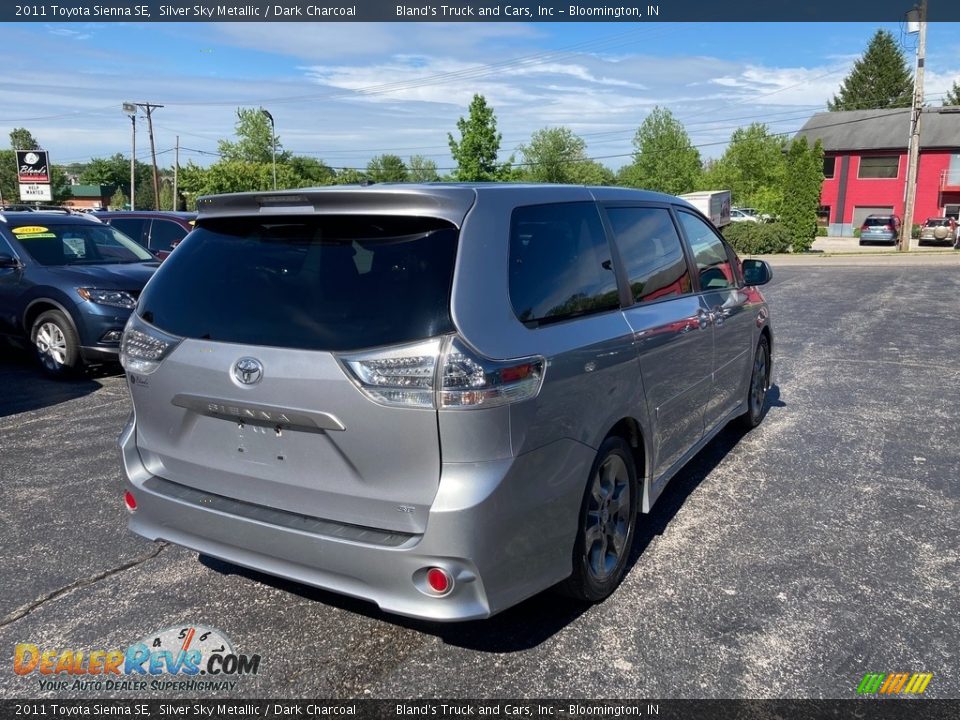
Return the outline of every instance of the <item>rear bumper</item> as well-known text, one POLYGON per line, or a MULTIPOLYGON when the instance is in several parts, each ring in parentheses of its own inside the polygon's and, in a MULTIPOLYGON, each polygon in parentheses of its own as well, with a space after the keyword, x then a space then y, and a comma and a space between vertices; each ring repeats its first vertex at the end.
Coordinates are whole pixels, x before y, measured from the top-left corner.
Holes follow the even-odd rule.
POLYGON ((456 621, 485 618, 558 582, 569 575, 578 513, 594 450, 574 441, 561 441, 519 457, 488 462, 446 464, 424 533, 396 546, 365 543, 242 516, 151 490, 147 485, 155 486, 136 449, 136 422, 133 416, 118 441, 126 476, 125 487, 134 494, 139 509, 130 516, 129 529, 145 538, 171 542, 232 563, 371 602, 390 613, 438 621, 456 621), (418 589, 424 567, 441 566, 454 577, 454 589, 445 597, 433 597, 418 589))

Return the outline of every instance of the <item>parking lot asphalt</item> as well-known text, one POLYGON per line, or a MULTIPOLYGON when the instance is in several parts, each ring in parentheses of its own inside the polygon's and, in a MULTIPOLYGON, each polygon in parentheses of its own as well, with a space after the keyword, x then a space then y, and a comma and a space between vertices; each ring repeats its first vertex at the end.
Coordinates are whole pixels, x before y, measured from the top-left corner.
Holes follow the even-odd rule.
POLYGON ((173 546, 154 545, 127 532, 118 483, 120 472, 115 441, 130 409, 122 377, 108 374, 68 385, 43 380, 24 354, 3 350, 0 364, 0 697, 295 697, 592 698, 852 697, 866 672, 933 672, 926 697, 960 697, 957 651, 960 641, 960 450, 960 335, 957 318, 960 265, 886 265, 858 267, 775 267, 775 280, 765 291, 774 313, 774 382, 767 419, 752 433, 727 428, 672 481, 650 516, 643 516, 629 574, 614 596, 601 606, 583 607, 544 593, 488 621, 439 626, 385 615, 371 605, 239 569, 173 546), (196 624, 220 628, 241 652, 261 654, 260 674, 239 679, 233 691, 157 693, 129 691, 92 692, 40 690, 37 673, 22 677, 13 673, 14 644, 28 641, 46 649, 120 649, 159 629, 196 624))

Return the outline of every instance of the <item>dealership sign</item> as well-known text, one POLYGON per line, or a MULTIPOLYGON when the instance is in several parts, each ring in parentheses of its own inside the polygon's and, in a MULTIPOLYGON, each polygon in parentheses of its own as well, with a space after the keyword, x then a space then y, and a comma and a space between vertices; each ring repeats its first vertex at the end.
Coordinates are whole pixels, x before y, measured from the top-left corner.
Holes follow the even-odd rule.
POLYGON ((19 185, 20 199, 25 202, 52 202, 51 184, 21 184, 19 185))
POLYGON ((51 176, 48 152, 41 150, 17 150, 16 155, 20 196, 22 201, 52 201, 51 184, 51 176))

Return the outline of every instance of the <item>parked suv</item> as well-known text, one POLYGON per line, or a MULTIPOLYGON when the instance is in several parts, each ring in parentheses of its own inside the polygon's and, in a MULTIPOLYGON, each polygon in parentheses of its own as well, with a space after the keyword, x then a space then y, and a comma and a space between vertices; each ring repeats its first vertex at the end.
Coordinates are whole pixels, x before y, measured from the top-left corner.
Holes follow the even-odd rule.
POLYGON ((121 231, 152 252, 160 259, 166 258, 172 250, 193 228, 196 213, 163 211, 110 211, 96 213, 98 218, 121 231))
POLYGON ((87 363, 116 362, 123 329, 142 288, 157 266, 156 258, 121 233, 86 215, 34 212, 0 213, 0 334, 28 340, 35 348, 43 369, 54 377, 68 377, 87 363))
POLYGON ((919 244, 924 244, 928 242, 941 242, 953 245, 958 239, 958 226, 957 221, 949 217, 936 217, 934 218, 928 218, 920 230, 919 240, 919 244))
POLYGON ((896 245, 900 236, 901 228, 901 221, 899 217, 894 215, 870 215, 861 224, 859 242, 861 246, 869 243, 880 242, 896 245))
POLYGON ((152 540, 170 541, 237 564, 375 602, 385 611, 440 621, 487 617, 557 583, 575 598, 599 602, 613 591, 625 572, 639 512, 648 513, 669 479, 731 419, 760 423, 770 379, 772 339, 768 307, 757 288, 771 277, 766 262, 739 259, 710 222, 685 201, 671 196, 624 189, 502 184, 445 185, 356 187, 229 195, 201 199, 197 227, 150 280, 125 331, 121 352, 135 409, 119 440, 125 472, 124 497, 133 531, 152 540))

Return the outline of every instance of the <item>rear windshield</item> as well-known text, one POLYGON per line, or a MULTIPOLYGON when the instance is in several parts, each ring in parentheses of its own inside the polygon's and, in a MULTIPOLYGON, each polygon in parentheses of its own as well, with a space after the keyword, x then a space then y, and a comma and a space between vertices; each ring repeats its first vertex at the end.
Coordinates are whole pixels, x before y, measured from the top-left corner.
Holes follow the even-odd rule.
POLYGON ((305 218, 250 218, 206 221, 184 240, 165 262, 142 295, 138 310, 143 319, 174 335, 225 342, 316 350, 345 351, 418 340, 452 331, 449 305, 458 235, 456 228, 444 221, 430 218, 355 216, 320 216, 305 218))
POLYGON ((155 260, 154 256, 122 233, 106 225, 91 223, 80 223, 62 224, 45 222, 37 225, 12 227, 11 231, 33 260, 46 266, 136 263, 155 260))
POLYGON ((893 224, 893 219, 888 217, 869 217, 864 220, 864 226, 872 227, 875 226, 884 226, 893 224))
POLYGON ((940 218, 938 219, 928 219, 926 222, 926 227, 939 227, 948 226, 951 224, 951 220, 947 218, 940 218))

